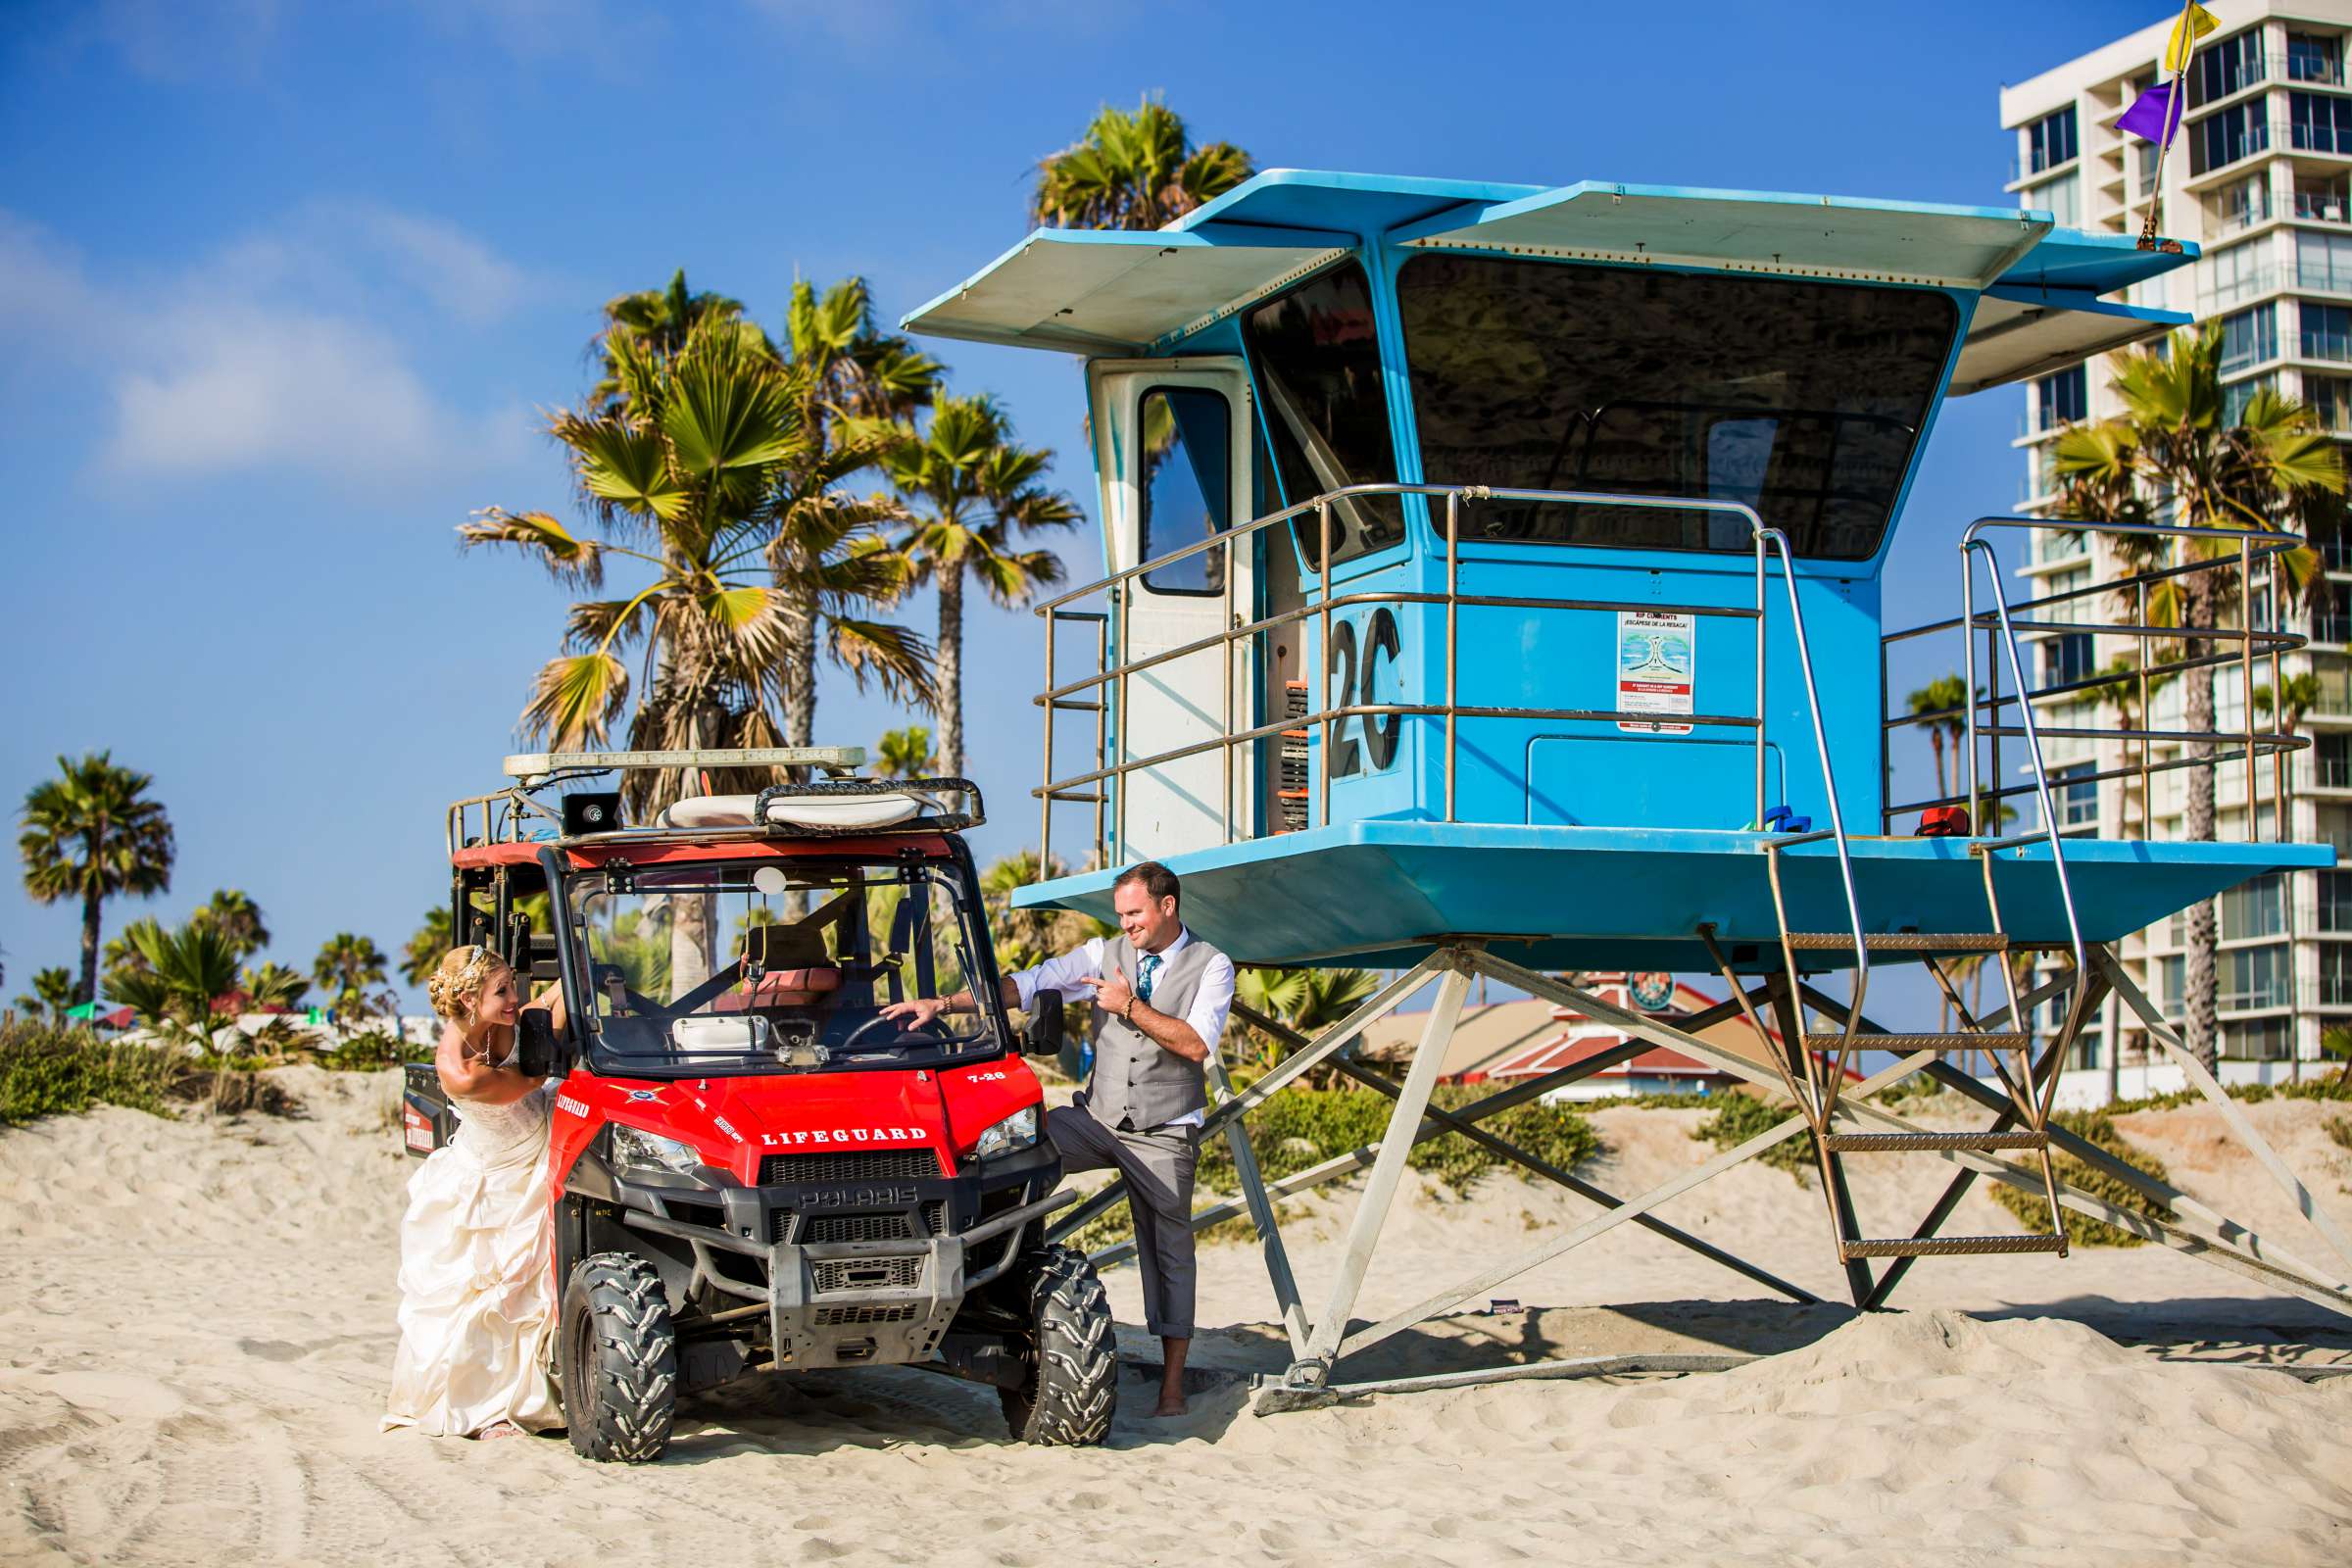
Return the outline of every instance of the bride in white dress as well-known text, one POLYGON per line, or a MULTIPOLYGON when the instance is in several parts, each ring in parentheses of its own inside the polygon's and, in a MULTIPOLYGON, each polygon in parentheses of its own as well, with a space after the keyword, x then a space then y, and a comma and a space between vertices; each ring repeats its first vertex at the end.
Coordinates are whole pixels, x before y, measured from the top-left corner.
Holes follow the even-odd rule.
MULTIPOLYGON (((383 1429, 410 1427, 434 1436, 500 1437, 563 1426, 562 1410, 547 1369, 556 1311, 547 1152, 551 1089, 525 1076, 513 1060, 520 1000, 514 972, 488 947, 462 947, 449 953, 426 984, 432 1004, 446 1026, 435 1057, 439 1078, 461 1125, 450 1144, 430 1154, 408 1184, 409 1201, 402 1225, 400 1337, 383 1429)), ((561 995, 553 1000, 556 1028, 563 1028, 561 995)))

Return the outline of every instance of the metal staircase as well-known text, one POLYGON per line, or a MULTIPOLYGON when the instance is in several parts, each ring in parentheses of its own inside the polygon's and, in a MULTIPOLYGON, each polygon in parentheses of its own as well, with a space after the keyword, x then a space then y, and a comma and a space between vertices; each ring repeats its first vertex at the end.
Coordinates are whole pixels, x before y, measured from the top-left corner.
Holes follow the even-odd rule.
MULTIPOLYGON (((1865 1259, 2006 1253, 2068 1253, 2047 1127, 2060 1064, 2082 1020, 2088 971, 2060 840, 2045 831, 1969 843, 1983 867, 1989 929, 1978 933, 1865 930, 1786 540, 1766 529, 1757 536, 1758 571, 1764 570, 1768 541, 1779 546, 1830 816, 1828 829, 1773 836, 1762 843, 1781 949, 1781 970, 1763 989, 1779 1029, 1768 1029, 1719 948, 1716 958, 1757 1038, 1810 1125, 1840 1264, 1846 1268, 1857 1303, 1883 1293, 1871 1279, 1865 1259), (1977 1152, 2032 1152, 2038 1162, 2049 1215, 2049 1234, 1936 1235, 1949 1200, 1909 1237, 1872 1238, 1861 1234, 1842 1165, 1845 1155, 1977 1152), (1889 1052, 1916 1068, 1935 1058, 1983 1054, 2006 1092, 2010 1103, 1987 1128, 1944 1131, 1856 1132, 1851 1107, 1839 1103, 1849 1068, 1862 1051, 1889 1052), (2063 1021, 2037 1059, 2027 1004, 2018 988, 2015 959, 2055 945, 2014 943, 2007 932, 1994 877, 1995 862, 2046 843, 2072 938, 2065 948, 2071 966, 2061 982, 2041 992, 2065 997, 2063 1021), (1937 981, 1961 1027, 1938 1033, 1888 1033, 1868 1028, 1863 1014, 1873 957, 1878 955, 1921 959, 1937 981), (1825 840, 1837 848, 1849 924, 1845 931, 1792 931, 1784 888, 1784 859, 1791 848, 1825 840), (1946 963, 1970 954, 1998 966, 2008 1005, 1981 1020, 1964 1004, 1946 963), (1851 968, 1852 999, 1825 1028, 1814 1019, 1824 1000, 1807 985, 1802 954, 1821 969, 1851 968)), ((2030 703, 2024 722, 2045 824, 2055 819, 2030 703)), ((2020 659, 1995 571, 1993 589, 2011 665, 2020 659)))

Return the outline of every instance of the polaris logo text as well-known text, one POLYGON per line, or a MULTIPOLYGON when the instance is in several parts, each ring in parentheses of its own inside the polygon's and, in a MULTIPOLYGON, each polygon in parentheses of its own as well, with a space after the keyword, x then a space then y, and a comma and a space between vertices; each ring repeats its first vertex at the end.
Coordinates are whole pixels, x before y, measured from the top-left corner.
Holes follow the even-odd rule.
POLYGON ((926 1137, 921 1129, 906 1127, 878 1127, 872 1128, 824 1129, 763 1135, 760 1141, 764 1147, 867 1145, 906 1142, 923 1143, 926 1137))

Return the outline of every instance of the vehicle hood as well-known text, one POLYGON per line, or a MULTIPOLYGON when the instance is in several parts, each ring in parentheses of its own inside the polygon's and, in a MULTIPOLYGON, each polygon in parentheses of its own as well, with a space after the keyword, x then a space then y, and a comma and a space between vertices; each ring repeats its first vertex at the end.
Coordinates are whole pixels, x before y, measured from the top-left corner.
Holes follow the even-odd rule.
POLYGON ((691 1144, 713 1165, 727 1169, 748 1186, 760 1182, 760 1161, 768 1155, 930 1148, 940 1155, 943 1172, 954 1172, 986 1127, 1041 1100, 1043 1094, 1026 1062, 1007 1056, 953 1068, 798 1073, 773 1077, 718 1077, 657 1082, 573 1077, 564 1094, 607 1119, 691 1144))

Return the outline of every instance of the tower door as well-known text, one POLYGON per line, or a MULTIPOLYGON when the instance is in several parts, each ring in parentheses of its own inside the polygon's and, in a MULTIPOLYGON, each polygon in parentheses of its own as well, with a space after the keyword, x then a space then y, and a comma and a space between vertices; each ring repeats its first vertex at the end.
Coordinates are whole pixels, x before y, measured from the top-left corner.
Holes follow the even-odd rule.
MULTIPOLYGON (((1114 572, 1212 538, 1250 516, 1250 405, 1248 379, 1240 359, 1096 362, 1090 368, 1090 391, 1110 564, 1114 572)), ((1251 746, 1213 747, 1118 776, 1108 828, 1115 862, 1159 858, 1252 836, 1251 746)), ((1250 729, 1258 721, 1249 648, 1222 642, 1126 676, 1109 686, 1111 760, 1137 762, 1250 729)), ((1130 579, 1110 606, 1113 659, 1127 664, 1211 637, 1254 618, 1253 536, 1225 549, 1211 549, 1130 579)))

